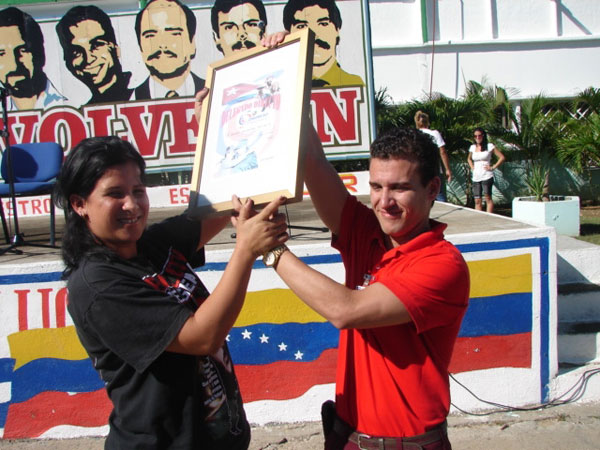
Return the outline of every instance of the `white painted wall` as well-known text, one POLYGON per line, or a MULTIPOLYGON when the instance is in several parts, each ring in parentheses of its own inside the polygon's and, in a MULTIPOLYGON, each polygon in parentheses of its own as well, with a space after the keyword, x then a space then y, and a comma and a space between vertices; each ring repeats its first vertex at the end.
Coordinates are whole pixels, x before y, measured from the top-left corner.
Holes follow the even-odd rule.
POLYGON ((375 89, 384 88, 396 103, 422 97, 431 90, 452 97, 459 97, 465 92, 465 82, 488 80, 491 84, 519 89, 518 97, 528 97, 541 93, 554 97, 569 97, 586 88, 600 84, 600 2, 593 0, 425 0, 427 14, 426 25, 429 41, 423 43, 421 0, 370 0, 370 7, 375 89))

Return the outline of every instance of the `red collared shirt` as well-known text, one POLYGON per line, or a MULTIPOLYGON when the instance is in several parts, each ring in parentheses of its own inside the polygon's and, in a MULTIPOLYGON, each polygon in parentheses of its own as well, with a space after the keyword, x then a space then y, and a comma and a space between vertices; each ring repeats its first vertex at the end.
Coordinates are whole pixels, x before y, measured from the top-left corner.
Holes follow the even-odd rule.
POLYGON ((372 210, 361 204, 353 197, 349 197, 343 211, 339 236, 334 237, 333 246, 340 251, 346 270, 346 286, 353 288, 375 283, 382 283, 392 291, 404 305, 413 319, 410 323, 376 328, 341 330, 336 385, 336 406, 338 415, 361 432, 372 435, 401 437, 421 434, 443 422, 448 414, 450 403, 448 369, 455 341, 468 304, 469 286, 468 268, 460 252, 442 236, 447 225, 431 220, 431 229, 404 244, 389 250, 385 248, 384 235, 372 210))

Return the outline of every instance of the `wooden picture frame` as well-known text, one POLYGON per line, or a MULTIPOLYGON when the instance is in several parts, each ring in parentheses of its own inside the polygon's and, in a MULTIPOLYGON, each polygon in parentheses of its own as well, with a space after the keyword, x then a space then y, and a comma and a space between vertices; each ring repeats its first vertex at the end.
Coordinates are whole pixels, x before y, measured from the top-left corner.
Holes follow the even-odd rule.
POLYGON ((289 202, 301 201, 303 196, 303 130, 307 123, 310 98, 314 34, 307 29, 289 35, 277 47, 270 49, 261 46, 213 63, 209 65, 206 82, 210 95, 203 102, 190 189, 190 216, 200 218, 213 214, 225 214, 233 209, 231 198, 234 193, 241 198, 251 198, 258 207, 282 195, 287 197, 289 202))

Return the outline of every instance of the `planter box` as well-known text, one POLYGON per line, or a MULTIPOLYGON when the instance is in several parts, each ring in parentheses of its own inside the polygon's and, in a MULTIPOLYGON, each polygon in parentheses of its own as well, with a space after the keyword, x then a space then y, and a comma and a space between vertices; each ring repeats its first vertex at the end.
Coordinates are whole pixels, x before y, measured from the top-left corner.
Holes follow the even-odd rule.
POLYGON ((575 236, 579 236, 580 218, 579 197, 575 196, 550 196, 550 201, 542 202, 535 200, 535 197, 517 197, 512 200, 512 217, 518 220, 529 223, 539 225, 545 225, 554 227, 557 233, 562 235, 575 236))

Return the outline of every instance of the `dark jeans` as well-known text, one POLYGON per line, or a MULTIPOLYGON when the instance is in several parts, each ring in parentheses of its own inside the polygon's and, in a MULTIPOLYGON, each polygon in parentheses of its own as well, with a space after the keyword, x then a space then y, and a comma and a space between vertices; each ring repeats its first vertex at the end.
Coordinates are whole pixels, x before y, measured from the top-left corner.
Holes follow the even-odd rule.
POLYGON ((435 200, 438 201, 443 202, 447 202, 446 178, 445 174, 441 174, 440 177, 441 183, 440 187, 440 191, 437 196, 435 200))

